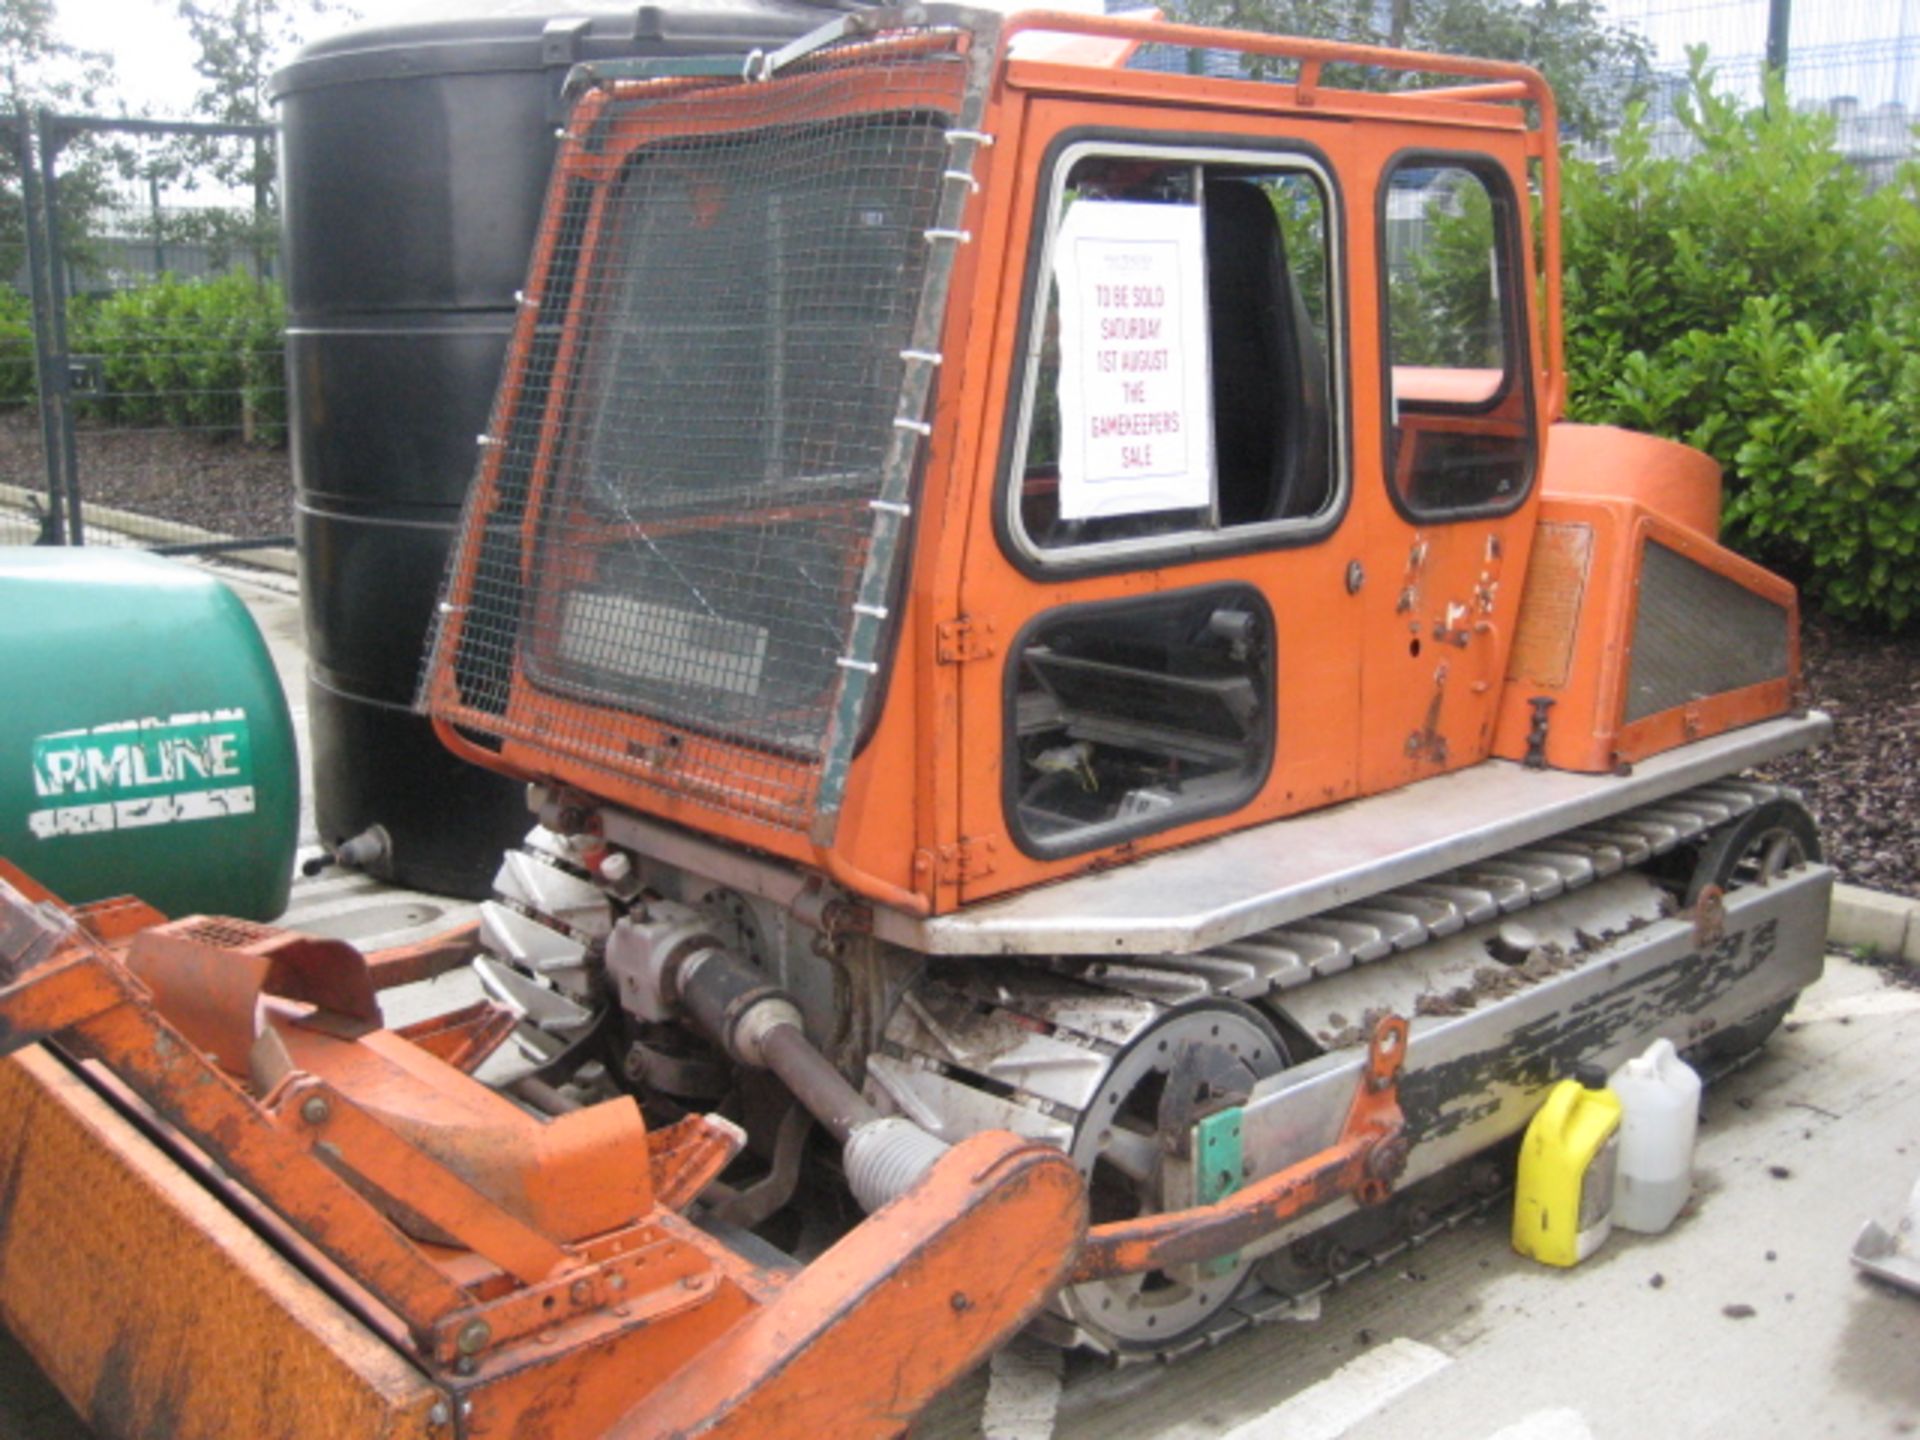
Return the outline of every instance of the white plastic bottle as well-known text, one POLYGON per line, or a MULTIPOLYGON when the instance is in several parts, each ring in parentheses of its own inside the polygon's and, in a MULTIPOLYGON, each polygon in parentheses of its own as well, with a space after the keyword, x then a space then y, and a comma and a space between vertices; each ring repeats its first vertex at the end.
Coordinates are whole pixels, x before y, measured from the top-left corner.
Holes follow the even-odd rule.
POLYGON ((1662 1038, 1617 1070, 1609 1081, 1622 1106, 1612 1220, 1614 1225, 1629 1231, 1653 1234, 1666 1231, 1687 1201, 1691 1187, 1692 1159, 1696 1141, 1701 1079, 1678 1055, 1670 1041, 1662 1038))

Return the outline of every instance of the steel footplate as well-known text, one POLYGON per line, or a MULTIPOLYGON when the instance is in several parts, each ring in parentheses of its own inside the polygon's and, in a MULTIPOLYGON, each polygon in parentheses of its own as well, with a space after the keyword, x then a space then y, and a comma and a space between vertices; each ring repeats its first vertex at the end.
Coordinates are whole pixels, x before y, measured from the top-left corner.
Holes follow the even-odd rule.
POLYGON ((1511 915, 1665 855, 1773 799, 1794 794, 1778 785, 1734 779, 1708 784, 1513 851, 1283 925, 1189 956, 1159 956, 1133 961, 1064 959, 1055 966, 1094 983, 1168 1004, 1219 994, 1252 1002, 1402 952, 1503 915, 1511 915))

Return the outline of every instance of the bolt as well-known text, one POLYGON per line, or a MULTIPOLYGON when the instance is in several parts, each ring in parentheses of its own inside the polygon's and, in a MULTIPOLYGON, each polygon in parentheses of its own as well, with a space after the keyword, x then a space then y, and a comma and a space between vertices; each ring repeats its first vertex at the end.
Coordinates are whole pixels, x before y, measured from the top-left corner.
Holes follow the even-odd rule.
POLYGON ((610 884, 617 884, 628 878, 632 872, 632 860, 625 852, 615 850, 607 853, 599 864, 599 875, 610 884))
POLYGON ((445 1401, 438 1401, 431 1408, 428 1415, 428 1422, 431 1426, 438 1427, 445 1426, 451 1419, 451 1410, 445 1401))
POLYGON ((608 1282, 610 1289, 617 1293, 625 1290, 627 1284, 626 1277, 620 1274, 615 1274, 610 1277, 608 1282))
POLYGON ((301 1107, 301 1116, 305 1123, 312 1126, 324 1125, 330 1117, 330 1105, 323 1096, 315 1095, 305 1100, 301 1107))
POLYGON ((963 1313, 971 1309, 973 1303, 964 1292, 955 1291, 952 1296, 950 1302, 951 1308, 957 1313, 963 1313))
POLYGON ((574 1282, 570 1288, 570 1299, 574 1305, 583 1306, 589 1303, 592 1297, 592 1289, 588 1281, 582 1279, 574 1282))
POLYGON ((485 1348, 492 1338, 490 1326, 484 1320, 473 1320, 464 1325, 459 1332, 456 1341, 456 1348, 462 1356, 472 1356, 485 1348))

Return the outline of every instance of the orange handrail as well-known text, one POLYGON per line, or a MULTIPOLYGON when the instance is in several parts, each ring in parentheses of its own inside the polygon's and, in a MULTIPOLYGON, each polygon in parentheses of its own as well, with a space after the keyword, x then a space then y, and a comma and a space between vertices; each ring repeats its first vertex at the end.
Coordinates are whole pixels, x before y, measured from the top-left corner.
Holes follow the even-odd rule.
POLYGON ((1562 418, 1565 397, 1561 265, 1559 156, 1557 142, 1557 106, 1550 87, 1538 71, 1523 64, 1345 42, 1251 32, 1160 20, 1039 10, 1014 14, 1002 28, 1004 44, 1023 32, 1077 34, 1192 49, 1215 49, 1302 62, 1301 90, 1320 86, 1319 69, 1327 63, 1345 63, 1413 73, 1455 76, 1477 83, 1394 93, 1398 99, 1425 98, 1474 103, 1530 102, 1538 108, 1537 135, 1541 167, 1547 380, 1545 407, 1548 421, 1562 418))

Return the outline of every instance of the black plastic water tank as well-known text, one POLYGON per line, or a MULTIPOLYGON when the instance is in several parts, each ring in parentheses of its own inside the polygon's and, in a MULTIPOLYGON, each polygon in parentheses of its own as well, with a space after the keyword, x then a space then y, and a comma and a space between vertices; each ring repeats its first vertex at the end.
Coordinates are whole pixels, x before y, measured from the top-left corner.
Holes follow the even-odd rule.
POLYGON ((530 823, 519 787, 450 757, 411 707, 432 608, 475 462, 544 197, 565 73, 574 63, 627 56, 729 53, 776 45, 830 20, 837 8, 785 0, 693 0, 673 5, 554 4, 551 0, 442 0, 395 20, 311 44, 271 81, 280 121, 291 426, 303 607, 309 645, 309 714, 319 835, 333 845, 379 823, 392 840, 385 873, 403 884, 452 895, 485 895, 501 853, 530 823))

